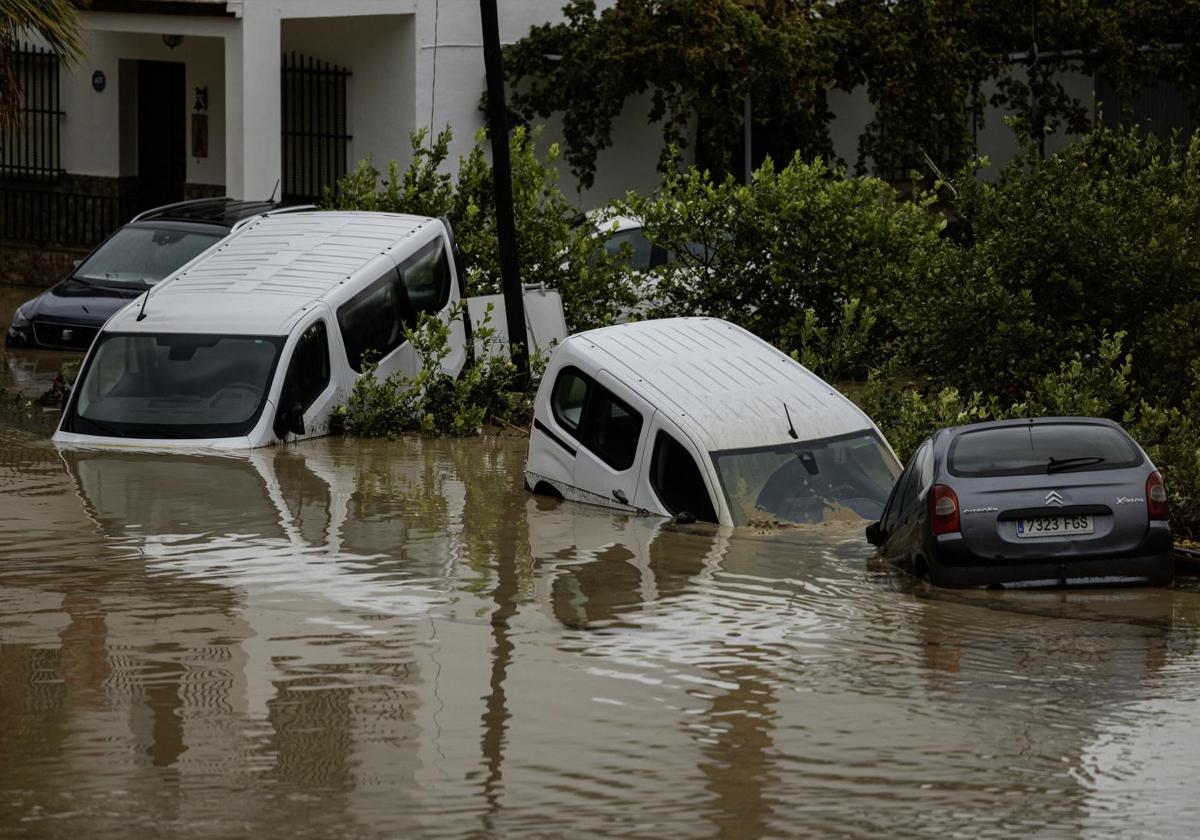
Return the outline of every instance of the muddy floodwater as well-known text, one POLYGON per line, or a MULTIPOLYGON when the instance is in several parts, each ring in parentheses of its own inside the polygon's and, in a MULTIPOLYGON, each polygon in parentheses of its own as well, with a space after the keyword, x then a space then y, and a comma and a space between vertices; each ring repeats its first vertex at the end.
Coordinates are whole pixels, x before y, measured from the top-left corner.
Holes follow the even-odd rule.
MULTIPOLYGON (((1190 578, 1169 589, 1055 593, 933 593, 874 563, 859 526, 760 531, 686 527, 532 497, 522 491, 523 439, 357 441, 330 438, 231 457, 58 450, 49 441, 56 412, 10 404, 0 414, 0 837, 588 837, 1196 836, 1200 814, 1200 591, 1190 578)), ((0 357, 0 386, 33 392, 49 383, 64 356, 9 350, 0 357)), ((23 291, 0 290, 3 324, 23 291)))

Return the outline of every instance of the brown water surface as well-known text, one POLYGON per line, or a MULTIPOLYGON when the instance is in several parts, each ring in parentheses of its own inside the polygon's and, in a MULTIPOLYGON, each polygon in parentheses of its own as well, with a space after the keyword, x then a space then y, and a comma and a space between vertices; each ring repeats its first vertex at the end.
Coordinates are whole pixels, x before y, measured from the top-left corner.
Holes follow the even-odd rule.
MULTIPOLYGON (((759 532, 684 527, 531 497, 522 490, 523 439, 361 441, 328 439, 233 456, 60 451, 48 442, 54 415, 8 406, 0 418, 0 835, 37 837, 780 836, 1191 836, 1196 819, 1200 596, 1193 587, 1079 593, 928 593, 872 562, 858 526, 759 532)), ((33 352, 5 352, 1 385, 48 382, 57 367, 33 352)))

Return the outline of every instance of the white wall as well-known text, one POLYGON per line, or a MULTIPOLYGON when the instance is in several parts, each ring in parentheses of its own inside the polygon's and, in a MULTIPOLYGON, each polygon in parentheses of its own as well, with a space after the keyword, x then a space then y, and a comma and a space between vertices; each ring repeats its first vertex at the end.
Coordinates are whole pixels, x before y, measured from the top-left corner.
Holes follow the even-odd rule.
POLYGON ((359 17, 284 19, 282 23, 282 49, 346 67, 353 73, 348 85, 348 126, 353 137, 348 150, 348 168, 352 169, 358 160, 371 156, 379 169, 384 170, 391 159, 409 160, 409 137, 416 127, 415 98, 415 24, 413 15, 371 15, 359 17))
MULTIPOLYGON (((207 158, 188 158, 187 179, 188 183, 221 184, 225 183, 224 104, 224 46, 222 38, 189 36, 173 50, 164 45, 161 34, 86 30, 84 57, 77 66, 63 72, 61 79, 62 109, 67 113, 62 123, 62 165, 70 173, 114 177, 122 175, 118 103, 122 86, 120 59, 182 62, 186 64, 185 110, 188 115, 187 136, 189 156, 193 91, 196 86, 208 86, 209 154, 207 158), (97 93, 92 86, 92 75, 98 69, 106 75, 106 89, 97 93)), ((125 67, 136 71, 136 64, 125 67)))

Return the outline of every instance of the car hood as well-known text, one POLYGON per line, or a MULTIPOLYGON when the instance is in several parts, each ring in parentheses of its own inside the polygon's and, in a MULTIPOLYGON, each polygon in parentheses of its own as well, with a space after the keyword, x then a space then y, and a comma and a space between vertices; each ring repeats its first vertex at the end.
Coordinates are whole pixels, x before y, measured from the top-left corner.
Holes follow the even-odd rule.
POLYGON ((114 313, 143 292, 139 289, 119 289, 90 285, 68 277, 21 307, 28 317, 54 321, 100 326, 114 313))

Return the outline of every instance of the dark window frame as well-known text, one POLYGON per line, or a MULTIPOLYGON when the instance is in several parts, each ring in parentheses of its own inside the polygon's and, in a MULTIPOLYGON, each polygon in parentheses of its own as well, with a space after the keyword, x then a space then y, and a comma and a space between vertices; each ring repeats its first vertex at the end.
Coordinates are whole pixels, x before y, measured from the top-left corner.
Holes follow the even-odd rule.
POLYGON ((1132 457, 1125 461, 1108 461, 1071 468, 1069 472, 1076 473, 1139 468, 1146 460, 1139 446, 1123 429, 1102 423, 1069 421, 1023 425, 1001 426, 965 431, 956 435, 948 449, 945 468, 950 475, 961 478, 980 478, 1019 477, 1055 475, 1043 469, 1034 469, 1034 465, 1019 468, 964 471, 955 464, 955 454, 963 439, 975 435, 983 435, 1013 429, 1047 429, 1055 427, 1071 427, 1102 430, 1112 433, 1126 445, 1132 457))
POLYGON ((676 447, 691 463, 694 469, 705 499, 706 507, 702 509, 688 510, 697 520, 719 524, 719 518, 713 501, 711 489, 699 461, 686 445, 682 443, 666 429, 659 428, 656 432, 651 452, 651 459, 649 471, 649 480, 650 486, 661 506, 673 516, 686 508, 673 509, 666 499, 664 489, 659 486, 658 478, 660 458, 665 456, 665 441, 676 447))
POLYGON ((355 373, 363 373, 364 359, 371 352, 376 354, 373 361, 378 362, 408 342, 403 327, 412 327, 413 317, 413 310, 408 298, 406 287, 397 267, 392 267, 370 284, 337 307, 336 317, 347 363, 355 373), (361 342, 347 327, 346 320, 349 314, 366 299, 370 297, 389 284, 396 288, 398 295, 397 305, 403 310, 398 314, 398 324, 402 327, 397 341, 386 348, 379 348, 364 346, 359 348, 361 342))
POLYGON ((551 413, 556 423, 563 432, 594 456, 617 472, 626 472, 636 465, 639 446, 647 421, 643 414, 594 378, 573 366, 569 365, 562 368, 556 376, 550 399, 551 413), (637 418, 637 429, 628 463, 612 460, 612 453, 600 444, 595 435, 601 398, 606 398, 629 415, 637 418), (572 427, 558 412, 555 398, 560 384, 567 375, 577 376, 584 381, 586 389, 578 426, 572 427))
POLYGON ((308 326, 301 335, 293 349, 281 388, 279 410, 284 411, 288 410, 288 401, 284 396, 295 371, 300 369, 299 365, 308 364, 311 360, 302 356, 307 354, 309 348, 302 346, 307 341, 321 340, 323 352, 324 371, 319 387, 310 386, 307 392, 299 395, 302 411, 307 412, 311 407, 328 389, 332 380, 332 354, 329 338, 329 329, 324 318, 319 318, 308 326), (319 331, 320 338, 314 338, 319 331))
POLYGON ((443 237, 439 236, 424 245, 399 265, 398 269, 413 316, 413 322, 411 326, 415 326, 416 317, 421 312, 432 314, 439 312, 448 304, 452 292, 453 272, 450 264, 449 251, 443 237), (434 250, 440 258, 435 264, 435 271, 442 270, 441 287, 436 305, 418 306, 413 303, 412 291, 409 287, 408 273, 434 250))

